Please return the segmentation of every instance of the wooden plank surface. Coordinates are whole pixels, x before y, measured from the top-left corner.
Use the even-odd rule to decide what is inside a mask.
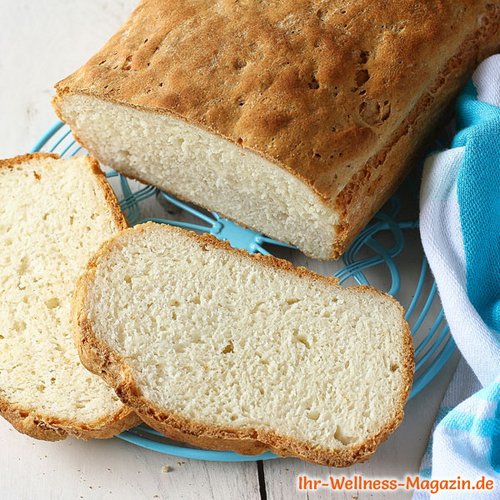
[[[215,499],[232,500],[236,499],[253,500],[260,499],[257,465],[253,462],[221,465],[217,463],[183,459],[164,455],[146,450],[117,439],[83,442],[72,438],[56,443],[38,441],[17,433],[6,421],[0,418],[0,499],[5,500],[83,499],[87,500],[110,499],[129,500],[152,499]]]
[[[326,491],[309,494],[297,491],[297,474],[307,474],[312,477],[325,477],[329,474],[344,474],[364,473],[367,477],[382,476],[397,476],[416,472],[440,400],[453,370],[452,363],[426,391],[407,406],[407,417],[402,427],[386,442],[369,462],[340,472],[290,459],[270,461],[263,463],[260,485],[257,463],[226,464],[184,460],[141,449],[116,439],[107,441],[79,442],[73,439],[56,443],[39,442],[18,434],[4,421],[0,420],[0,496],[1,500],[50,499],[90,499],[115,498],[120,500],[149,498],[190,499],[258,499],[329,498],[350,499],[354,497],[371,498],[372,494],[359,492],[334,493]],[[137,2],[130,0],[108,2],[104,0],[46,0],[39,2],[4,0],[0,3],[0,18],[3,22],[0,34],[0,158],[26,152],[36,140],[56,119],[50,105],[53,84],[78,67],[114,32]],[[295,263],[331,274],[333,267],[298,257]],[[398,495],[377,495],[383,498],[405,498],[399,491]],[[388,280],[386,275],[380,277],[381,286]]]

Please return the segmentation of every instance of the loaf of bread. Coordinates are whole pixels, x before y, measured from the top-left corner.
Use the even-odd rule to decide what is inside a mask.
[[[150,222],[122,232],[103,246],[79,281],[72,310],[80,356],[86,368],[103,377],[123,400],[150,426],[169,437],[204,448],[233,450],[248,455],[268,450],[327,465],[342,467],[367,458],[400,423],[413,376],[413,346],[401,306],[391,297],[368,287],[340,288],[334,278],[325,277],[273,257],[252,256],[213,238]]]
[[[79,141],[101,161],[129,176],[161,188],[279,240],[292,243],[308,255],[322,259],[337,258],[399,184],[438,119],[479,60],[500,47],[500,3],[489,0],[391,1],[374,0],[328,1],[323,0],[232,2],[220,0],[144,0],[123,27],[80,70],[56,85],[55,110],[70,125]]]
[[[101,378],[90,373],[81,365],[72,335],[70,309],[72,296],[77,278],[102,242],[124,228],[126,224],[113,193],[95,161],[84,157],[64,161],[51,154],[33,154],[0,161],[0,413],[19,431],[39,439],[60,440],[70,434],[84,438],[103,438],[110,437],[137,423],[137,418],[116,396]]]

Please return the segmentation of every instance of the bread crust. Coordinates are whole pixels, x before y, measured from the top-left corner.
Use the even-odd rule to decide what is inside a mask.
[[[324,465],[342,467],[366,460],[375,450],[400,424],[404,415],[404,406],[410,392],[414,373],[414,357],[413,344],[409,327],[404,318],[404,310],[393,297],[367,286],[354,287],[361,292],[384,296],[397,304],[401,312],[403,350],[404,354],[401,367],[403,379],[401,394],[391,419],[374,435],[362,443],[334,451],[319,447],[284,436],[255,429],[239,429],[211,425],[186,419],[159,407],[144,397],[124,359],[96,336],[87,313],[88,309],[87,298],[90,285],[94,279],[99,261],[124,240],[127,232],[147,232],[149,228],[160,226],[154,223],[145,223],[117,235],[103,245],[88,265],[87,270],[80,278],[75,292],[72,313],[76,342],[82,363],[92,372],[101,376],[113,388],[124,403],[132,407],[144,422],[159,432],[173,439],[203,448],[221,450],[231,450],[241,454],[253,455],[270,450],[282,456],[292,456]],[[290,262],[270,256],[251,255],[242,250],[232,248],[228,243],[207,234],[200,235],[173,227],[162,225],[163,230],[181,233],[190,237],[201,246],[211,246],[260,263],[273,269],[295,274],[303,278],[321,282],[330,286],[338,286],[337,278],[320,275],[302,267],[295,268]]]
[[[212,8],[213,2],[147,0],[142,2],[118,33],[78,71],[56,85],[55,109],[63,121],[62,101],[66,95],[81,94],[149,112],[174,116],[262,156],[301,180],[318,196],[318,202],[341,214],[338,230],[329,255],[310,255],[315,258],[338,258],[363,226],[385,202],[407,173],[418,151],[436,124],[435,120],[449,104],[478,61],[500,48],[500,6],[488,0],[450,0],[416,4],[409,0],[385,4],[381,10],[376,2],[362,1],[350,4],[344,13],[334,1],[328,7],[309,0],[298,2],[270,2]],[[200,38],[210,40],[203,54],[197,49]],[[242,33],[257,33],[262,48],[256,48],[255,36],[244,37]],[[171,39],[182,28],[182,42]],[[367,115],[367,109],[378,110],[376,116]],[[408,21],[408,29],[401,25],[401,18]],[[154,37],[151,28],[149,22],[155,23]]]
[[[34,438],[49,441],[55,441],[64,439],[69,435],[84,439],[96,438],[100,439],[109,438],[138,424],[140,420],[129,407],[124,406],[117,412],[107,417],[85,424],[72,419],[64,419],[40,413],[32,409],[15,404],[4,398],[0,397],[0,415],[8,421],[18,431]],[[89,166],[97,181],[99,186],[103,193],[109,208],[113,215],[117,230],[122,230],[128,227],[127,223],[120,209],[118,202],[114,193],[95,159],[90,157],[86,157]],[[52,153],[38,152],[18,156],[8,159],[0,160],[0,168],[12,168],[20,164],[39,159],[60,159],[59,155]]]

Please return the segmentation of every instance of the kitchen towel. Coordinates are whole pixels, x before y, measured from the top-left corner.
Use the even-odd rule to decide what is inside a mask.
[[[425,162],[420,199],[420,228],[423,246],[436,281],[450,330],[463,357],[442,402],[427,451],[423,458],[420,476],[437,480],[462,478],[471,480],[472,485],[483,475],[494,480],[496,484],[495,490],[453,491],[440,490],[433,498],[464,498],[485,499],[500,498],[500,54],[483,61],[457,102],[457,133],[450,149],[433,155]],[[416,491],[413,499],[429,498],[429,493]]]

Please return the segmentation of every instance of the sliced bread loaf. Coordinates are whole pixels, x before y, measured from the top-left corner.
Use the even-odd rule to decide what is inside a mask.
[[[136,423],[137,417],[124,406],[102,379],[88,372],[80,363],[71,330],[70,303],[77,278],[101,243],[125,227],[126,223],[112,191],[95,161],[85,157],[64,161],[50,154],[33,154],[0,161],[0,414],[12,423],[17,430],[39,439],[58,440],[71,434],[84,438],[107,438]]]
[[[413,347],[401,306],[392,298],[369,287],[342,288],[335,280],[271,257],[251,256],[215,239],[151,222],[122,232],[103,246],[79,281],[72,310],[77,342],[83,364],[96,374],[101,374],[125,403],[131,406],[147,424],[169,437],[205,448],[234,450],[247,455],[267,450],[333,466],[345,466],[364,459],[400,424],[413,375]]]
[[[282,241],[292,243],[308,255],[322,259],[337,258],[401,182],[448,105],[481,59],[500,49],[500,5],[498,0],[442,0],[438,2],[407,0],[299,0],[229,2],[225,0],[143,0],[125,24],[85,65],[57,85],[54,106],[59,116],[70,125],[79,140],[97,159],[129,176],[140,179]]]

